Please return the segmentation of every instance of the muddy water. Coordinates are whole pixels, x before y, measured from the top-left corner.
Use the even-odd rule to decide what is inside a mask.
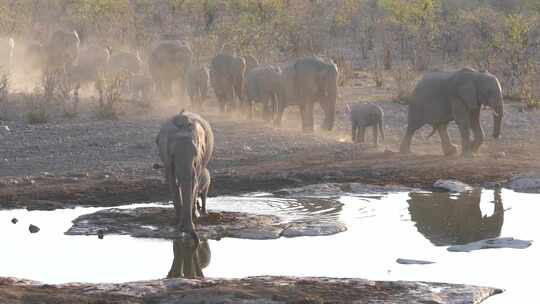
[[[502,236],[534,241],[540,239],[540,223],[537,219],[540,209],[539,194],[522,194],[509,191],[476,190],[469,194],[451,195],[444,193],[399,193],[359,196],[341,196],[336,198],[298,199],[275,198],[260,194],[242,197],[225,197],[210,199],[209,209],[275,214],[289,221],[314,216],[322,221],[337,218],[348,226],[348,231],[333,236],[288,238],[258,241],[226,238],[219,241],[209,241],[196,248],[188,242],[136,238],[106,235],[102,241],[95,236],[66,236],[62,234],[71,226],[71,220],[82,214],[94,212],[100,208],[82,208],[54,211],[39,211],[13,210],[0,212],[0,243],[0,276],[13,276],[55,283],[74,281],[93,282],[116,282],[162,278],[170,276],[240,277],[258,275],[274,275],[356,277],[381,280],[415,280],[473,284],[506,288],[506,293],[492,298],[487,303],[525,303],[536,297],[533,283],[540,269],[539,252],[535,243],[527,249],[486,249],[465,253],[447,251],[448,246]],[[427,265],[404,265],[396,263],[397,258],[429,261],[435,263]],[[41,229],[36,235],[28,232],[28,224],[38,225]],[[20,219],[16,225],[10,222],[13,217]],[[132,208],[146,205],[131,205],[124,208]]]

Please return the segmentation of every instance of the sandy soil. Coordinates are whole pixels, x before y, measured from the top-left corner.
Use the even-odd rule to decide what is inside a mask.
[[[319,182],[363,182],[377,184],[400,184],[417,187],[430,187],[435,179],[454,178],[473,184],[480,184],[486,181],[503,181],[514,174],[539,168],[540,139],[536,136],[540,130],[540,112],[521,112],[517,104],[506,103],[502,140],[494,140],[487,135],[491,133],[491,116],[489,111],[481,113],[487,140],[474,158],[442,157],[438,135],[425,139],[431,128],[426,126],[418,132],[413,142],[414,155],[402,155],[397,152],[406,123],[406,107],[392,101],[392,90],[388,88],[377,88],[365,74],[352,85],[340,89],[341,100],[338,105],[335,131],[305,134],[300,131],[300,123],[296,109],[287,109],[284,127],[277,129],[259,120],[250,121],[237,117],[225,117],[218,115],[215,100],[209,100],[203,114],[211,123],[215,133],[216,151],[210,166],[213,178],[211,195],[270,190]],[[0,199],[4,208],[25,206],[45,200],[60,202],[66,205],[114,205],[120,203],[168,199],[167,190],[163,184],[161,172],[152,169],[152,164],[159,161],[154,140],[162,121],[184,107],[177,104],[155,105],[148,109],[128,103],[121,104],[119,121],[107,121],[94,119],[92,102],[83,103],[80,116],[72,120],[55,114],[47,124],[29,125],[24,118],[25,105],[20,94],[2,106],[8,119],[0,122]],[[383,107],[385,114],[385,142],[376,149],[370,145],[359,146],[350,142],[350,125],[345,109],[345,102],[374,101]],[[451,126],[451,134],[456,144],[459,138],[455,126]],[[318,108],[316,123],[322,122],[322,114]],[[371,133],[368,129],[367,140],[371,142]]]

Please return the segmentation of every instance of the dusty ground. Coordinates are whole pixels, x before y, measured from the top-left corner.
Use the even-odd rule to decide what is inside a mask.
[[[250,121],[239,118],[222,117],[217,114],[215,100],[210,100],[203,115],[210,121],[215,132],[216,152],[210,166],[213,179],[211,195],[270,190],[319,182],[364,182],[378,184],[400,184],[417,187],[430,187],[434,180],[441,178],[456,178],[472,184],[480,184],[486,181],[503,181],[514,174],[539,168],[540,139],[536,136],[540,130],[540,112],[520,112],[516,104],[506,104],[502,139],[496,141],[488,136],[491,132],[491,114],[487,111],[481,115],[485,126],[486,140],[479,153],[472,159],[442,156],[438,135],[425,139],[431,128],[426,127],[418,132],[413,142],[414,155],[396,154],[406,121],[406,106],[392,102],[392,90],[385,88],[375,88],[370,78],[362,74],[355,84],[341,89],[342,102],[338,105],[335,130],[329,133],[317,131],[313,134],[302,134],[296,109],[287,110],[285,127],[277,129],[258,120]],[[80,116],[74,119],[53,116],[48,124],[30,125],[24,121],[24,98],[19,95],[12,96],[12,101],[2,105],[5,120],[0,122],[0,201],[3,208],[32,205],[47,209],[50,204],[114,205],[120,203],[168,199],[167,191],[161,180],[161,172],[152,169],[152,164],[159,161],[154,140],[162,121],[183,107],[176,105],[154,106],[149,109],[123,103],[120,119],[115,121],[96,120],[93,114],[93,105],[88,102],[82,105]],[[377,101],[385,110],[385,142],[377,148],[356,146],[350,142],[349,123],[345,110],[345,102],[360,101]],[[456,143],[459,139],[454,126],[451,132]],[[367,139],[369,143],[372,134],[368,130]],[[317,113],[317,122],[321,121],[321,113]]]

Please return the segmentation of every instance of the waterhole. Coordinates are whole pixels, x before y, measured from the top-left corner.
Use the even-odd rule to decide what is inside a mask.
[[[204,241],[197,247],[190,241],[136,238],[128,236],[106,235],[102,240],[95,236],[69,236],[64,234],[72,225],[71,221],[81,215],[95,212],[105,208],[81,208],[46,211],[6,210],[0,212],[0,258],[0,275],[31,279],[48,283],[81,282],[119,282],[176,277],[210,277],[233,278],[261,275],[315,276],[364,278],[378,280],[412,280],[470,284],[503,288],[507,292],[491,298],[486,303],[518,303],[535,297],[534,288],[540,265],[538,261],[539,252],[534,243],[540,236],[540,224],[537,218],[540,211],[539,194],[524,194],[506,190],[476,190],[461,194],[418,192],[400,192],[363,195],[338,195],[331,197],[277,197],[264,193],[235,197],[219,197],[209,199],[208,206],[211,211],[236,211],[249,213],[277,215],[285,221],[314,217],[320,221],[339,221],[347,225],[347,231],[330,236],[281,238],[273,240],[251,240],[231,238]],[[512,237],[516,239],[533,241],[532,245],[523,249],[507,248],[473,250],[469,252],[456,252],[447,250],[453,246],[499,237]],[[426,261],[432,264],[399,264],[396,259]],[[119,207],[124,208],[163,206],[163,204],[139,204]],[[39,226],[40,232],[32,234],[27,230],[30,224]],[[12,218],[18,218],[16,225],[11,222]]]

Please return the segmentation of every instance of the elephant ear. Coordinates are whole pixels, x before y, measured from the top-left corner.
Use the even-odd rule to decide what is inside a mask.
[[[477,93],[474,82],[466,82],[460,84],[457,89],[457,93],[458,97],[462,100],[469,109],[472,110],[478,109],[480,105],[479,105]]]

